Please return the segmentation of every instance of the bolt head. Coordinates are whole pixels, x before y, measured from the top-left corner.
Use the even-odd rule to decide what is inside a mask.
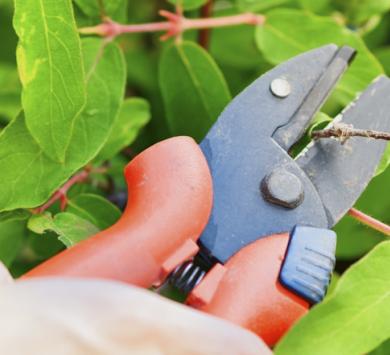
[[[289,82],[284,78],[277,78],[271,81],[270,87],[271,93],[275,96],[280,98],[284,98],[288,96],[291,92],[291,87]]]
[[[261,191],[264,199],[271,203],[292,209],[297,207],[303,202],[304,196],[304,191],[302,182],[298,177],[282,168],[273,171],[264,178],[261,183]]]

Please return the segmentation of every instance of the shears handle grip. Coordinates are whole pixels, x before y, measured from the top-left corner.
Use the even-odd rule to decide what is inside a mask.
[[[204,156],[196,142],[188,137],[175,137],[156,144],[143,152],[130,162],[125,170],[125,176],[128,184],[129,196],[127,207],[120,220],[113,226],[51,258],[23,276],[23,278],[33,277],[58,276],[104,278],[118,280],[145,287],[162,282],[174,268],[197,253],[198,249],[196,242],[208,220],[212,204],[212,181],[208,166]]]
[[[295,321],[305,314],[310,306],[308,302],[287,289],[279,281],[279,274],[286,251],[290,235],[286,233],[260,239],[243,248],[224,265],[216,264],[188,297],[187,304],[206,312],[231,321],[258,334],[269,345],[274,345]]]
[[[299,318],[305,314],[311,305],[322,300],[329,285],[335,262],[336,236],[332,230],[303,226],[296,226],[291,232],[269,236],[258,240],[244,247],[223,265],[217,263],[193,290],[187,299],[187,303],[199,309],[214,315],[227,319],[248,329],[261,336],[267,344],[274,345],[280,338]]]

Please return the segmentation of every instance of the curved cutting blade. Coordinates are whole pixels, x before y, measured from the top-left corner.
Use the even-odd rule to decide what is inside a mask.
[[[318,191],[328,217],[328,226],[332,227],[354,204],[373,176],[386,146],[387,142],[383,141],[359,137],[351,137],[342,145],[339,139],[333,138],[321,139],[314,141],[296,158],[296,162],[308,176]],[[330,125],[337,123],[351,124],[355,128],[390,132],[390,113],[389,109],[390,91],[390,79],[382,76],[377,79],[352,103]]]
[[[308,102],[307,112],[314,112],[320,102],[327,98],[329,86],[317,93],[313,90],[334,61],[340,49],[335,45],[328,45],[295,57],[273,69],[255,81],[233,100],[223,112],[200,145],[208,162],[213,180],[213,209],[208,223],[200,238],[200,242],[205,252],[223,263],[243,247],[262,237],[291,230],[297,224],[326,228],[328,223],[325,211],[315,188],[308,177],[273,136],[275,131],[289,123],[302,106],[303,102]],[[280,165],[300,179],[304,188],[305,197],[301,205],[293,209],[289,209],[269,203],[264,199],[260,190],[260,185],[265,176]],[[273,92],[273,84],[277,79],[287,83],[291,90],[286,96]],[[298,127],[294,127],[292,136],[296,138],[305,128],[309,117],[305,115]],[[341,77],[344,67],[337,66],[336,70]],[[332,79],[333,86],[336,81]]]

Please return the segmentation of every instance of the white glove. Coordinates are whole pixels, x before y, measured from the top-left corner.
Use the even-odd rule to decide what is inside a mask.
[[[272,353],[261,340],[252,333],[230,323],[189,308],[148,291],[124,284],[110,281],[60,278],[35,279],[13,282],[4,268],[0,268],[0,275],[0,354],[14,355],[29,354],[49,355],[64,354],[68,355],[87,354],[170,354],[208,354],[249,354],[268,355]]]

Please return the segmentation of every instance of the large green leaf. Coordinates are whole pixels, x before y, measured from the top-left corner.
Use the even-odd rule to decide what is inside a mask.
[[[384,342],[377,348],[368,354],[371,355],[389,355],[390,353],[390,336],[389,339]]]
[[[120,21],[125,21],[127,12],[127,8],[128,0],[73,0],[81,10],[84,14],[92,18],[102,18],[103,16],[107,16],[115,20]]]
[[[137,136],[139,132],[150,119],[150,108],[148,103],[146,100],[139,98],[131,98],[124,101],[123,103],[117,120],[116,120],[110,135],[106,143],[96,158],[97,161],[103,161],[111,158],[115,155],[122,149],[131,144]]]
[[[275,350],[276,355],[290,354],[309,355],[325,355],[332,354],[337,355],[364,354],[375,348],[388,338],[390,333],[390,242],[383,242],[375,248],[365,257],[350,268],[340,279],[332,295],[321,304],[315,307],[289,331],[277,346]]]
[[[382,158],[378,166],[376,171],[376,175],[382,174],[389,166],[390,164],[390,143],[388,143]]]
[[[299,3],[303,9],[310,11],[314,13],[321,13],[327,10],[329,7],[331,1],[329,0],[314,0],[316,1],[310,0],[298,0]]]
[[[13,9],[14,0],[2,0],[0,3],[0,27],[1,39],[0,62],[6,62],[12,64],[16,63],[15,53],[18,39],[16,35],[12,25]]]
[[[66,212],[59,213],[53,217],[47,212],[41,215],[35,215],[31,217],[28,223],[28,227],[34,232],[40,234],[47,232],[53,232],[57,234],[60,241],[64,243],[67,248],[99,232],[99,229],[89,221],[72,213]]]
[[[87,86],[87,102],[81,115],[76,119],[72,138],[67,152],[66,161],[79,167],[84,165],[92,159],[98,153],[105,143],[109,136],[120,109],[123,100],[126,77],[125,61],[122,52],[115,43],[106,44],[104,41],[96,38],[83,39],[83,45],[84,63],[86,68]]]
[[[80,41],[78,35],[73,15],[71,0],[58,0],[54,1],[42,0],[15,0],[14,26],[19,38],[19,43],[17,52],[18,66],[23,89],[22,100],[27,126],[34,138],[47,155],[53,159],[64,162],[66,151],[71,140],[73,128],[77,117],[85,104],[86,98]]]
[[[255,26],[242,25],[238,26],[217,28],[213,29],[210,44],[210,53],[217,62],[217,63],[239,68],[241,69],[241,74],[243,69],[257,69],[263,66],[264,60],[259,52],[259,51],[253,38],[255,30]],[[219,11],[215,14],[218,16],[223,16],[236,15],[237,11],[230,9],[229,10]]]
[[[350,20],[352,22],[358,24],[367,20],[371,17],[377,15],[382,15],[390,9],[390,0],[336,0],[335,2]]]
[[[180,5],[186,10],[190,10],[198,8],[206,3],[209,0],[168,0],[168,2],[174,5]]]
[[[331,43],[339,45],[348,45],[354,48],[358,51],[358,55],[351,66],[343,77],[337,88],[336,95],[337,99],[343,104],[350,102],[355,96],[359,92],[365,89],[368,84],[376,77],[383,72],[380,64],[367,48],[359,36],[355,33],[340,25],[333,19],[329,17],[320,17],[300,11],[291,9],[279,9],[268,12],[265,25],[258,28],[257,33],[257,42],[260,49],[268,60],[276,65],[298,54],[317,47]]]
[[[16,66],[9,64],[1,63],[0,66],[0,116],[4,117],[8,121],[16,117],[19,112],[21,108],[20,97],[21,88],[16,68]]]
[[[27,219],[29,215],[26,211],[13,211],[0,214],[0,261],[4,263],[6,266],[10,266],[11,262],[13,261],[20,249],[22,245],[23,240],[26,235],[26,225]]]
[[[263,11],[268,9],[271,8],[283,5],[293,2],[295,0],[235,0],[239,9],[242,11]],[[313,1],[317,1],[319,0],[315,0]]]
[[[81,194],[69,200],[68,204],[67,211],[79,216],[90,222],[96,226],[101,230],[105,229],[112,225],[119,219],[121,215],[121,211],[114,205],[110,202],[104,198],[98,195],[90,194]]]
[[[222,110],[231,99],[229,91],[224,78],[218,67],[208,53],[199,46],[192,42],[185,42],[169,46],[164,52],[160,62],[159,73],[159,80],[168,119],[171,130],[174,135],[190,135],[199,141],[203,138]]]
[[[355,259],[360,257],[369,251],[375,245],[386,237],[382,234],[360,223],[347,214],[336,226],[335,230],[338,236],[337,247],[337,259]],[[355,205],[355,207],[374,217],[388,224],[390,223],[390,200],[387,193],[390,182],[390,168],[387,171],[371,180],[366,189],[360,197]]]
[[[0,176],[2,183],[0,187],[0,211],[18,208],[34,207],[46,201],[50,195],[76,171],[96,155],[108,137],[122,100],[125,80],[124,62],[120,51],[116,45],[112,43],[103,48],[101,39],[87,39],[83,43],[84,58],[87,70],[87,89],[88,93],[86,106],[82,114],[77,118],[67,154],[65,163],[61,164],[48,158],[32,137],[26,126],[23,113],[20,115],[3,130],[0,135]]]

